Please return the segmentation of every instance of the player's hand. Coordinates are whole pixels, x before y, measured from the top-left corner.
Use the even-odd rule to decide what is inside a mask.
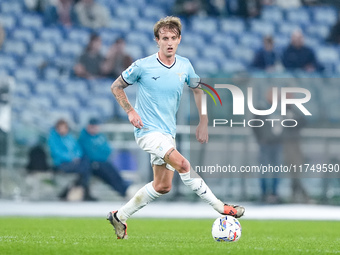
[[[201,144],[206,143],[208,143],[208,137],[209,139],[208,132],[208,127],[207,123],[204,123],[200,122],[196,130],[196,138]]]
[[[128,113],[128,118],[131,124],[135,127],[141,129],[144,125],[141,119],[141,118],[137,112],[134,109],[132,110]]]

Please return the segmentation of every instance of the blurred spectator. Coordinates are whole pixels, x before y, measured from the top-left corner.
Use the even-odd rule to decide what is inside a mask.
[[[74,67],[74,74],[80,77],[90,79],[95,78],[102,75],[102,67],[104,59],[105,58],[101,55],[100,50],[102,45],[102,41],[99,35],[95,34],[91,34],[90,40],[85,50],[78,60],[78,61]]]
[[[2,46],[2,45],[5,39],[6,35],[5,31],[1,24],[0,25],[0,51]]]
[[[86,128],[82,130],[79,139],[79,143],[84,151],[84,155],[90,160],[92,167],[92,173],[97,176],[103,180],[115,190],[123,197],[125,197],[128,186],[121,176],[119,170],[108,161],[112,151],[107,139],[103,134],[99,132],[99,125],[100,123],[98,119],[92,118],[89,122]]]
[[[286,118],[296,120],[299,124],[295,127],[289,128],[285,128],[283,134],[284,139],[283,140],[284,157],[285,165],[294,165],[299,166],[304,164],[304,158],[301,147],[301,137],[300,133],[301,129],[306,125],[306,120],[304,116],[300,110],[292,104],[288,104]],[[310,199],[305,188],[304,188],[300,178],[299,177],[299,171],[295,172],[292,172],[291,187],[291,198],[292,202],[302,202],[306,203],[310,202]],[[292,98],[295,96],[292,94],[287,94],[287,98]]]
[[[273,126],[266,124],[261,127],[254,127],[253,130],[254,134],[259,146],[259,163],[263,165],[270,165],[274,167],[281,165],[282,161],[281,154],[282,156],[282,143],[283,127],[277,124]],[[279,179],[269,174],[276,174],[274,173],[269,173],[265,178],[260,178],[261,192],[261,198],[262,202],[275,203],[280,201],[277,190]],[[256,115],[253,119],[259,119],[266,123],[265,119],[274,119],[279,120],[283,118],[278,115],[273,114],[269,115]],[[266,95],[267,102],[266,105],[260,108],[268,109],[271,107],[273,100],[273,93],[272,89],[269,89]]]
[[[83,200],[96,200],[90,195],[89,188],[89,184],[91,173],[91,166],[89,160],[84,157],[80,146],[78,142],[72,134],[70,133],[68,123],[62,119],[57,122],[55,126],[51,131],[48,139],[48,143],[53,162],[54,168],[58,171],[69,173],[79,173],[79,178],[74,186],[82,186],[84,193]],[[67,197],[67,193],[71,190],[68,187],[60,196],[63,200]]]
[[[333,26],[330,31],[329,36],[328,35],[327,41],[335,44],[340,44],[340,14],[338,14],[338,19],[337,21]]]
[[[203,2],[200,0],[176,0],[173,7],[173,14],[177,16],[188,17],[195,15],[197,15],[201,12],[203,11]]]
[[[274,42],[272,37],[270,36],[265,36],[263,40],[263,48],[259,49],[257,53],[255,55],[252,65],[254,68],[261,69],[268,71],[274,71],[277,67],[278,58],[277,54],[274,49]]]
[[[75,9],[77,14],[78,19],[81,25],[90,28],[95,29],[103,27],[108,27],[110,22],[110,13],[106,6],[100,4],[95,2],[94,0],[81,0],[75,5]]]
[[[131,65],[133,61],[131,56],[126,53],[125,48],[125,40],[122,38],[118,38],[115,42],[110,48],[106,56],[106,59],[103,64],[103,73],[108,76],[114,78],[116,78],[125,70]]]
[[[282,60],[284,67],[289,70],[303,70],[307,72],[322,71],[323,67],[318,64],[313,50],[308,47],[304,45],[304,38],[301,30],[295,30],[291,36],[291,41],[289,46],[285,49],[283,53]]]
[[[259,16],[261,12],[261,1],[259,0],[230,0],[226,2],[226,6],[228,15],[233,16],[240,16],[246,18]]]
[[[54,24],[60,24],[65,26],[78,25],[78,20],[77,15],[75,11],[74,4],[74,0],[57,0],[56,4],[50,4],[45,10],[44,14],[45,24],[49,25]]]
[[[51,0],[24,0],[25,5],[27,9],[31,11],[35,11],[43,13],[48,5],[53,1]]]

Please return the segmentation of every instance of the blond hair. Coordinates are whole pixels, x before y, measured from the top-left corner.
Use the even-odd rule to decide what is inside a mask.
[[[167,17],[160,19],[154,26],[154,34],[155,38],[159,38],[159,32],[161,28],[165,28],[170,30],[178,35],[178,38],[181,34],[182,25],[180,19],[177,17],[171,16],[167,16]]]

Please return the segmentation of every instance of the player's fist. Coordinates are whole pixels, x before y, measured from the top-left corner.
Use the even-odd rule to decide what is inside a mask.
[[[128,112],[128,118],[131,124],[135,127],[141,129],[143,126],[144,125],[141,119],[141,118],[137,112],[133,109],[132,110]]]

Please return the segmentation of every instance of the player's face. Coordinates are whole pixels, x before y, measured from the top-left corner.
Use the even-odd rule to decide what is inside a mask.
[[[161,28],[159,32],[159,38],[156,38],[156,40],[159,46],[160,50],[159,50],[161,54],[168,58],[170,58],[174,56],[181,39],[181,36],[180,36],[176,33],[175,32],[165,28]]]

